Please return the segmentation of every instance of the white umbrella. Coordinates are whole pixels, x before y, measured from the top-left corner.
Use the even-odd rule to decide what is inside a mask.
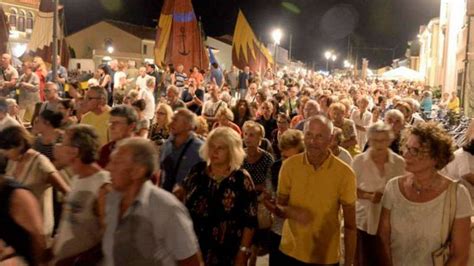
[[[381,78],[387,80],[407,80],[422,81],[424,80],[424,76],[420,73],[416,71],[406,67],[401,67],[397,68],[384,73]]]

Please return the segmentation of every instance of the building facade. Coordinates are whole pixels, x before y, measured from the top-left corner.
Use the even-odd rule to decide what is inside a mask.
[[[108,20],[104,20],[83,29],[66,37],[67,42],[74,52],[75,58],[82,59],[92,59],[96,66],[111,60],[116,59],[122,61],[134,61],[138,67],[146,62],[154,63],[154,52],[156,29],[149,27],[141,26],[119,21]],[[216,59],[223,69],[231,70],[232,64],[232,36],[224,36],[216,38],[207,37],[204,44],[213,51]]]
[[[426,26],[422,26],[420,32],[419,37],[421,46],[420,57],[420,70],[425,76],[426,84],[432,86],[440,86],[442,91],[450,93],[456,92],[460,98],[464,113],[470,117],[474,117],[474,21],[471,16],[474,16],[474,0],[441,0],[440,7],[440,14],[439,18],[433,19]]]
[[[439,39],[440,29],[439,22],[439,18],[435,18],[430,21],[426,26],[421,26],[419,36],[418,36],[420,44],[419,69],[418,70],[421,74],[425,76],[425,84],[434,87],[439,87],[441,84],[440,72],[441,64],[440,58]]]
[[[1,0],[0,4],[3,8],[5,13],[8,18],[8,22],[10,27],[9,49],[14,56],[17,57],[21,56],[27,50],[27,46],[29,42],[35,21],[39,11],[40,0]]]

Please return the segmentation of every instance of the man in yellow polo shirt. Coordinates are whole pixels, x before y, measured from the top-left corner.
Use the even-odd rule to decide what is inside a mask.
[[[108,129],[110,114],[110,108],[107,104],[107,93],[105,89],[98,86],[92,86],[87,92],[85,98],[85,102],[88,112],[84,114],[81,120],[81,123],[90,125],[95,128],[99,138],[100,145],[102,146],[109,142],[109,136]]]
[[[356,186],[355,175],[349,166],[330,153],[329,148],[332,137],[333,126],[331,121],[325,117],[317,115],[311,118],[305,123],[304,132],[304,140],[306,148],[306,152],[293,156],[284,162],[281,169],[277,193],[278,197],[276,205],[272,211],[279,216],[286,218],[283,228],[280,249],[287,257],[283,265],[339,265],[340,226],[339,211],[342,206],[344,221],[344,229],[345,265],[352,265],[355,251],[356,239],[355,205],[356,197]]]

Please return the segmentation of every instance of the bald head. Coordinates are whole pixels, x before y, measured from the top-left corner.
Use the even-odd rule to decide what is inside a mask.
[[[6,53],[3,53],[1,59],[1,63],[4,68],[8,67],[11,63],[11,55]]]

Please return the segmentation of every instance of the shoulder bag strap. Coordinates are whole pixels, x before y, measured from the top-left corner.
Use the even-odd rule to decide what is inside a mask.
[[[218,105],[216,109],[213,114],[213,117],[215,117],[218,111],[222,104],[222,100],[221,100]]]
[[[185,145],[179,156],[175,166],[174,173],[175,173],[175,177],[173,178],[176,178],[177,172],[179,168],[183,157],[187,150],[190,146],[193,141],[193,139],[190,139]]]
[[[446,193],[444,204],[441,231],[441,240],[443,244],[449,242],[452,228],[455,219],[456,207],[456,201],[458,182],[455,181],[450,184]]]

